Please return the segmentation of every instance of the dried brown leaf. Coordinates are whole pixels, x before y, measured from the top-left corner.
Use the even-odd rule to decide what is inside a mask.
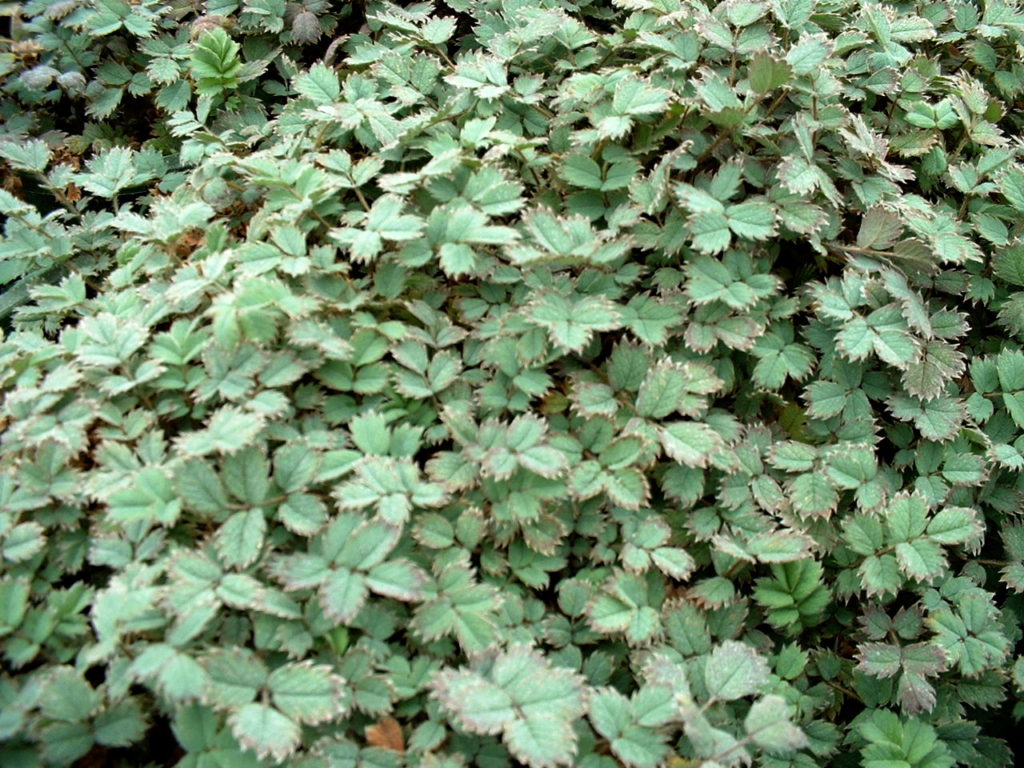
[[[375,724],[365,728],[365,735],[369,745],[401,753],[405,751],[404,737],[399,722],[391,717],[384,717]]]

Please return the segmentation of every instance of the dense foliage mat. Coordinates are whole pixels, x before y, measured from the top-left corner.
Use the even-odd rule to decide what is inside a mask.
[[[0,765],[364,768],[863,766],[870,768],[1007,767],[1022,707],[1024,340],[1024,9],[1004,0],[886,3],[851,0],[447,0],[437,5],[268,0],[38,0],[0,5],[8,36],[0,56],[0,213],[0,388]]]

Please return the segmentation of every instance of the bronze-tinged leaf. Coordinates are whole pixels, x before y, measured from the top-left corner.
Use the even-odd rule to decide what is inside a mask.
[[[384,717],[375,724],[365,728],[365,735],[369,745],[402,753],[405,751],[404,737],[399,722],[391,717]]]

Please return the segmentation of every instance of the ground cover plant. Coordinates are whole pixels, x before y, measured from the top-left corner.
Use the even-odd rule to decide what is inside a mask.
[[[1023,705],[1024,242],[1024,8],[1004,0],[886,3],[845,0],[449,0],[432,4],[265,0],[35,0],[0,4],[0,186],[0,763],[4,766],[179,766],[183,768],[477,766],[990,768],[1010,765]]]

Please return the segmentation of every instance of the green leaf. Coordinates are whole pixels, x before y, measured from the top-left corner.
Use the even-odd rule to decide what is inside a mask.
[[[839,496],[838,492],[825,474],[818,472],[810,472],[796,476],[788,484],[790,498],[794,509],[802,515],[808,517],[827,517],[835,510],[839,502]]]
[[[758,579],[754,593],[755,601],[767,609],[769,623],[775,626],[784,627],[799,623],[803,626],[813,626],[819,623],[830,600],[830,593],[822,582],[823,568],[815,561],[808,558],[788,563],[771,565],[772,578]]]
[[[508,227],[490,224],[487,216],[474,208],[464,205],[455,207],[446,209],[436,208],[430,217],[427,234],[434,241],[440,243],[463,243],[485,245],[509,245],[519,240],[519,232]],[[413,239],[417,233],[406,231],[402,239]]]
[[[845,323],[836,338],[837,348],[850,360],[860,360],[866,358],[874,349],[875,334],[864,318],[856,317]]]
[[[341,91],[336,70],[322,63],[312,65],[308,72],[298,75],[295,80],[295,88],[297,92],[313,101],[316,105],[329,105],[338,101],[341,95]]]
[[[765,202],[757,201],[750,201],[732,205],[725,210],[730,230],[739,237],[755,240],[762,240],[771,236],[774,232],[775,212],[771,205]]]
[[[92,193],[105,198],[113,198],[125,189],[147,181],[152,176],[140,172],[135,164],[135,151],[124,147],[115,147],[95,156],[87,163],[88,173],[79,174],[78,180],[82,187]]]
[[[926,531],[929,538],[934,541],[944,545],[962,544],[975,539],[984,531],[977,512],[973,509],[962,507],[946,507],[934,515],[929,522]]]
[[[800,560],[806,556],[814,543],[811,538],[791,531],[776,531],[757,534],[748,540],[747,545],[748,552],[761,562],[768,563],[782,563]]]
[[[197,511],[207,513],[215,513],[225,509],[230,505],[220,477],[207,462],[199,460],[191,460],[182,463],[174,475],[175,490],[186,506]]]
[[[661,345],[668,339],[668,328],[679,323],[682,319],[678,309],[666,303],[661,303],[649,296],[638,294],[633,297],[621,311],[622,321],[625,326],[643,342],[653,345]]]
[[[858,655],[859,661],[858,668],[875,677],[886,678],[896,675],[902,669],[902,650],[899,646],[882,643],[865,643],[860,645]]]
[[[580,351],[590,340],[594,332],[611,330],[620,326],[621,315],[613,303],[600,296],[585,296],[572,300],[555,293],[546,293],[527,306],[526,315],[528,319],[548,330],[554,343],[566,351]]]
[[[594,691],[588,698],[588,716],[595,729],[600,734],[606,738],[612,740],[619,736],[632,723],[632,715],[630,702],[624,695],[612,688],[605,688]]]
[[[998,622],[998,614],[987,595],[969,594],[958,599],[955,610],[944,608],[935,611],[926,619],[926,623],[935,633],[934,642],[944,650],[951,666],[955,665],[964,674],[969,676],[978,675],[989,666],[1002,664],[1010,647],[1009,642]]]
[[[632,702],[612,688],[600,688],[589,696],[588,715],[597,732],[608,740],[612,751],[624,764],[638,768],[654,768],[661,765],[668,751],[663,734],[643,722],[648,711],[641,713],[637,709],[647,710],[642,699],[671,691],[663,685],[640,688]],[[656,717],[652,725],[659,724]]]
[[[785,57],[786,61],[791,67],[794,74],[803,75],[812,73],[824,63],[832,52],[834,46],[832,41],[826,34],[803,34],[795,45],[789,48]],[[807,3],[808,8],[813,7],[812,3]]]
[[[38,173],[44,171],[50,160],[50,152],[45,142],[41,140],[35,139],[21,142],[4,141],[0,143],[0,156],[7,160],[12,169]]]
[[[689,228],[692,234],[692,247],[703,254],[714,254],[725,250],[730,245],[732,237],[729,219],[721,212],[701,212],[693,215],[689,221]]]
[[[923,539],[918,539],[907,542],[897,543],[895,549],[897,561],[902,571],[912,578],[919,580],[927,580],[942,573],[946,566],[947,562],[940,546],[931,540]]]
[[[190,702],[210,693],[211,679],[203,666],[189,655],[178,652],[169,646],[161,644],[156,644],[148,647],[136,660],[134,666],[147,666],[149,661],[155,660],[157,668],[151,671],[155,678],[157,687],[162,696],[176,703]],[[150,677],[149,673],[141,676]]]
[[[352,622],[364,606],[368,593],[368,588],[363,574],[355,573],[345,568],[339,568],[330,572],[329,576],[323,581],[320,590],[320,604],[326,616],[344,624]]]
[[[931,400],[943,394],[949,381],[963,371],[963,361],[958,351],[951,346],[940,342],[929,342],[924,345],[920,359],[909,364],[904,371],[902,378],[904,386],[910,394],[925,400]]]
[[[897,714],[887,710],[871,710],[870,715],[859,723],[857,729],[862,737],[867,742],[861,751],[863,765],[867,768],[890,768],[894,765],[905,765],[914,768],[949,768],[955,763],[944,743],[939,740],[932,726],[915,718],[901,720]]]
[[[994,255],[993,262],[993,269],[996,275],[1004,281],[1013,286],[1024,286],[1024,247],[1018,244],[1005,249],[998,250]],[[1024,204],[1024,196],[1021,203]]]
[[[672,547],[659,547],[650,552],[651,561],[656,568],[677,581],[685,581],[696,568],[697,564],[693,557],[685,549]]]
[[[307,664],[288,664],[273,671],[267,679],[267,688],[271,693],[274,706],[291,720],[312,725],[330,721],[343,714],[347,708],[347,693],[344,679],[332,673],[330,667]]]
[[[801,344],[787,343],[775,334],[767,334],[758,338],[751,352],[759,358],[753,373],[755,382],[761,386],[772,389],[780,389],[788,377],[798,381],[806,377],[813,367],[815,358],[810,349]]]
[[[266,499],[270,486],[270,466],[263,452],[253,447],[248,447],[226,458],[222,463],[222,476],[226,487],[236,498],[251,505],[259,505]]]
[[[601,190],[604,183],[600,166],[588,156],[580,154],[574,154],[567,157],[560,173],[561,177],[574,186],[586,189]]]
[[[231,713],[228,720],[232,733],[243,748],[253,751],[259,758],[270,758],[277,761],[283,761],[295,752],[301,742],[301,729],[299,725],[272,707],[262,704],[250,703]]]
[[[867,557],[862,563],[858,571],[863,583],[863,587],[869,595],[896,594],[903,582],[896,556],[889,554]]]
[[[759,53],[749,63],[748,78],[751,90],[758,94],[765,94],[787,83],[791,76],[791,68],[788,63],[777,60],[765,53]]]
[[[375,566],[366,575],[366,585],[374,592],[397,600],[410,601],[421,599],[424,593],[423,589],[425,585],[429,583],[429,578],[419,567],[406,560],[392,560]]]
[[[952,439],[959,431],[964,414],[962,405],[957,401],[948,397],[942,397],[926,402],[913,398],[897,395],[889,401],[894,416],[904,420],[911,420],[925,438],[930,440],[943,441]]]
[[[999,189],[1010,204],[1018,211],[1024,211],[1024,169],[1015,166],[1010,168],[1000,177],[999,184]]]
[[[203,430],[185,433],[177,438],[176,442],[182,454],[189,457],[203,456],[212,453],[230,454],[250,444],[263,428],[263,418],[256,414],[245,412],[233,406],[224,406],[214,413]]]
[[[511,752],[518,760],[534,768],[571,764],[576,752],[576,736],[571,723],[584,713],[582,678],[568,669],[553,667],[540,653],[522,645],[514,645],[507,652],[489,654],[465,670],[443,670],[434,677],[432,688],[445,710],[452,715],[459,726],[473,733],[500,734]]]
[[[252,701],[266,682],[267,672],[265,665],[247,649],[234,648],[214,651],[205,658],[203,665],[211,685],[204,692],[205,702],[221,708],[237,708]]]
[[[94,744],[93,735],[88,724],[84,723],[66,723],[56,722],[48,725],[41,729],[40,735],[43,744],[42,757],[47,763],[61,765],[70,765],[90,751]]]
[[[727,640],[715,648],[707,659],[704,668],[705,685],[712,696],[719,700],[730,701],[757,693],[768,681],[769,668],[767,661],[748,645],[732,640]]]
[[[190,60],[192,72],[197,80],[197,89],[200,94],[215,95],[238,84],[242,68],[242,63],[238,56],[241,47],[230,38],[223,28],[218,27],[207,32],[195,43]]]
[[[42,714],[49,719],[70,722],[85,721],[100,705],[100,699],[96,691],[72,668],[64,666],[54,667],[45,681],[39,702]]]
[[[689,278],[686,288],[688,294],[695,303],[702,304],[716,300],[721,301],[734,309],[745,309],[757,302],[758,294],[747,282],[737,279],[725,264],[709,257],[701,256],[687,264],[687,274]]]
[[[12,633],[21,623],[28,606],[29,586],[27,581],[20,579],[16,580],[8,578],[0,582],[0,637]]]
[[[904,227],[903,223],[899,216],[892,212],[879,208],[870,208],[862,218],[856,241],[858,248],[881,250],[889,249],[896,241],[902,232]]]
[[[615,88],[612,103],[612,110],[619,115],[642,115],[662,112],[671,96],[671,92],[664,89],[654,87],[646,82],[628,74],[617,82]]]
[[[665,363],[651,368],[640,387],[637,397],[636,407],[639,414],[652,419],[660,419],[676,412],[686,392],[686,378],[681,368]]]
[[[560,719],[551,719],[544,717],[529,717],[512,721],[504,730],[504,739],[509,751],[521,761],[532,768],[546,768],[561,765],[572,765],[576,752],[576,735],[570,723]]]
[[[647,603],[647,584],[642,577],[627,573],[620,573],[613,577],[598,596],[588,605],[587,614],[589,624],[595,631],[607,634],[623,633],[630,644],[639,645],[650,642],[661,629],[661,621],[658,612]]]
[[[1000,352],[995,358],[995,364],[999,385],[1004,392],[1015,392],[1024,389],[1024,354],[1019,351],[1006,349]]]
[[[758,746],[772,754],[789,754],[807,746],[808,740],[804,732],[791,722],[795,709],[779,696],[767,695],[753,703],[744,720],[744,727],[748,735]]]
[[[181,511],[181,503],[176,495],[170,479],[164,471],[156,467],[150,467],[143,470],[135,476],[131,487],[116,492],[110,496],[108,517],[112,520],[124,524],[140,521],[146,521],[171,526],[177,521]]]
[[[499,685],[472,673],[457,674],[449,672],[446,677],[443,672],[434,682],[435,690],[444,705],[457,716],[460,726],[471,732],[483,734],[500,734],[508,723],[512,722],[517,716],[512,696]]]
[[[684,422],[680,421],[666,424],[659,428],[658,433],[660,442],[666,454],[673,460],[690,467],[706,467],[712,454],[723,446],[723,442],[720,436],[712,430],[710,426],[701,422]]]
[[[236,512],[222,524],[215,535],[214,542],[221,560],[225,565],[243,568],[248,566],[257,560],[263,548],[266,529],[266,519],[261,509],[256,508],[245,512]]]
[[[387,455],[390,447],[390,431],[387,425],[387,420],[381,412],[369,411],[353,418],[349,421],[348,426],[354,443],[365,454]]]
[[[136,700],[132,699],[126,699],[108,708],[96,718],[93,725],[94,733],[97,742],[102,745],[110,747],[126,747],[141,740],[147,731],[147,722]]]

